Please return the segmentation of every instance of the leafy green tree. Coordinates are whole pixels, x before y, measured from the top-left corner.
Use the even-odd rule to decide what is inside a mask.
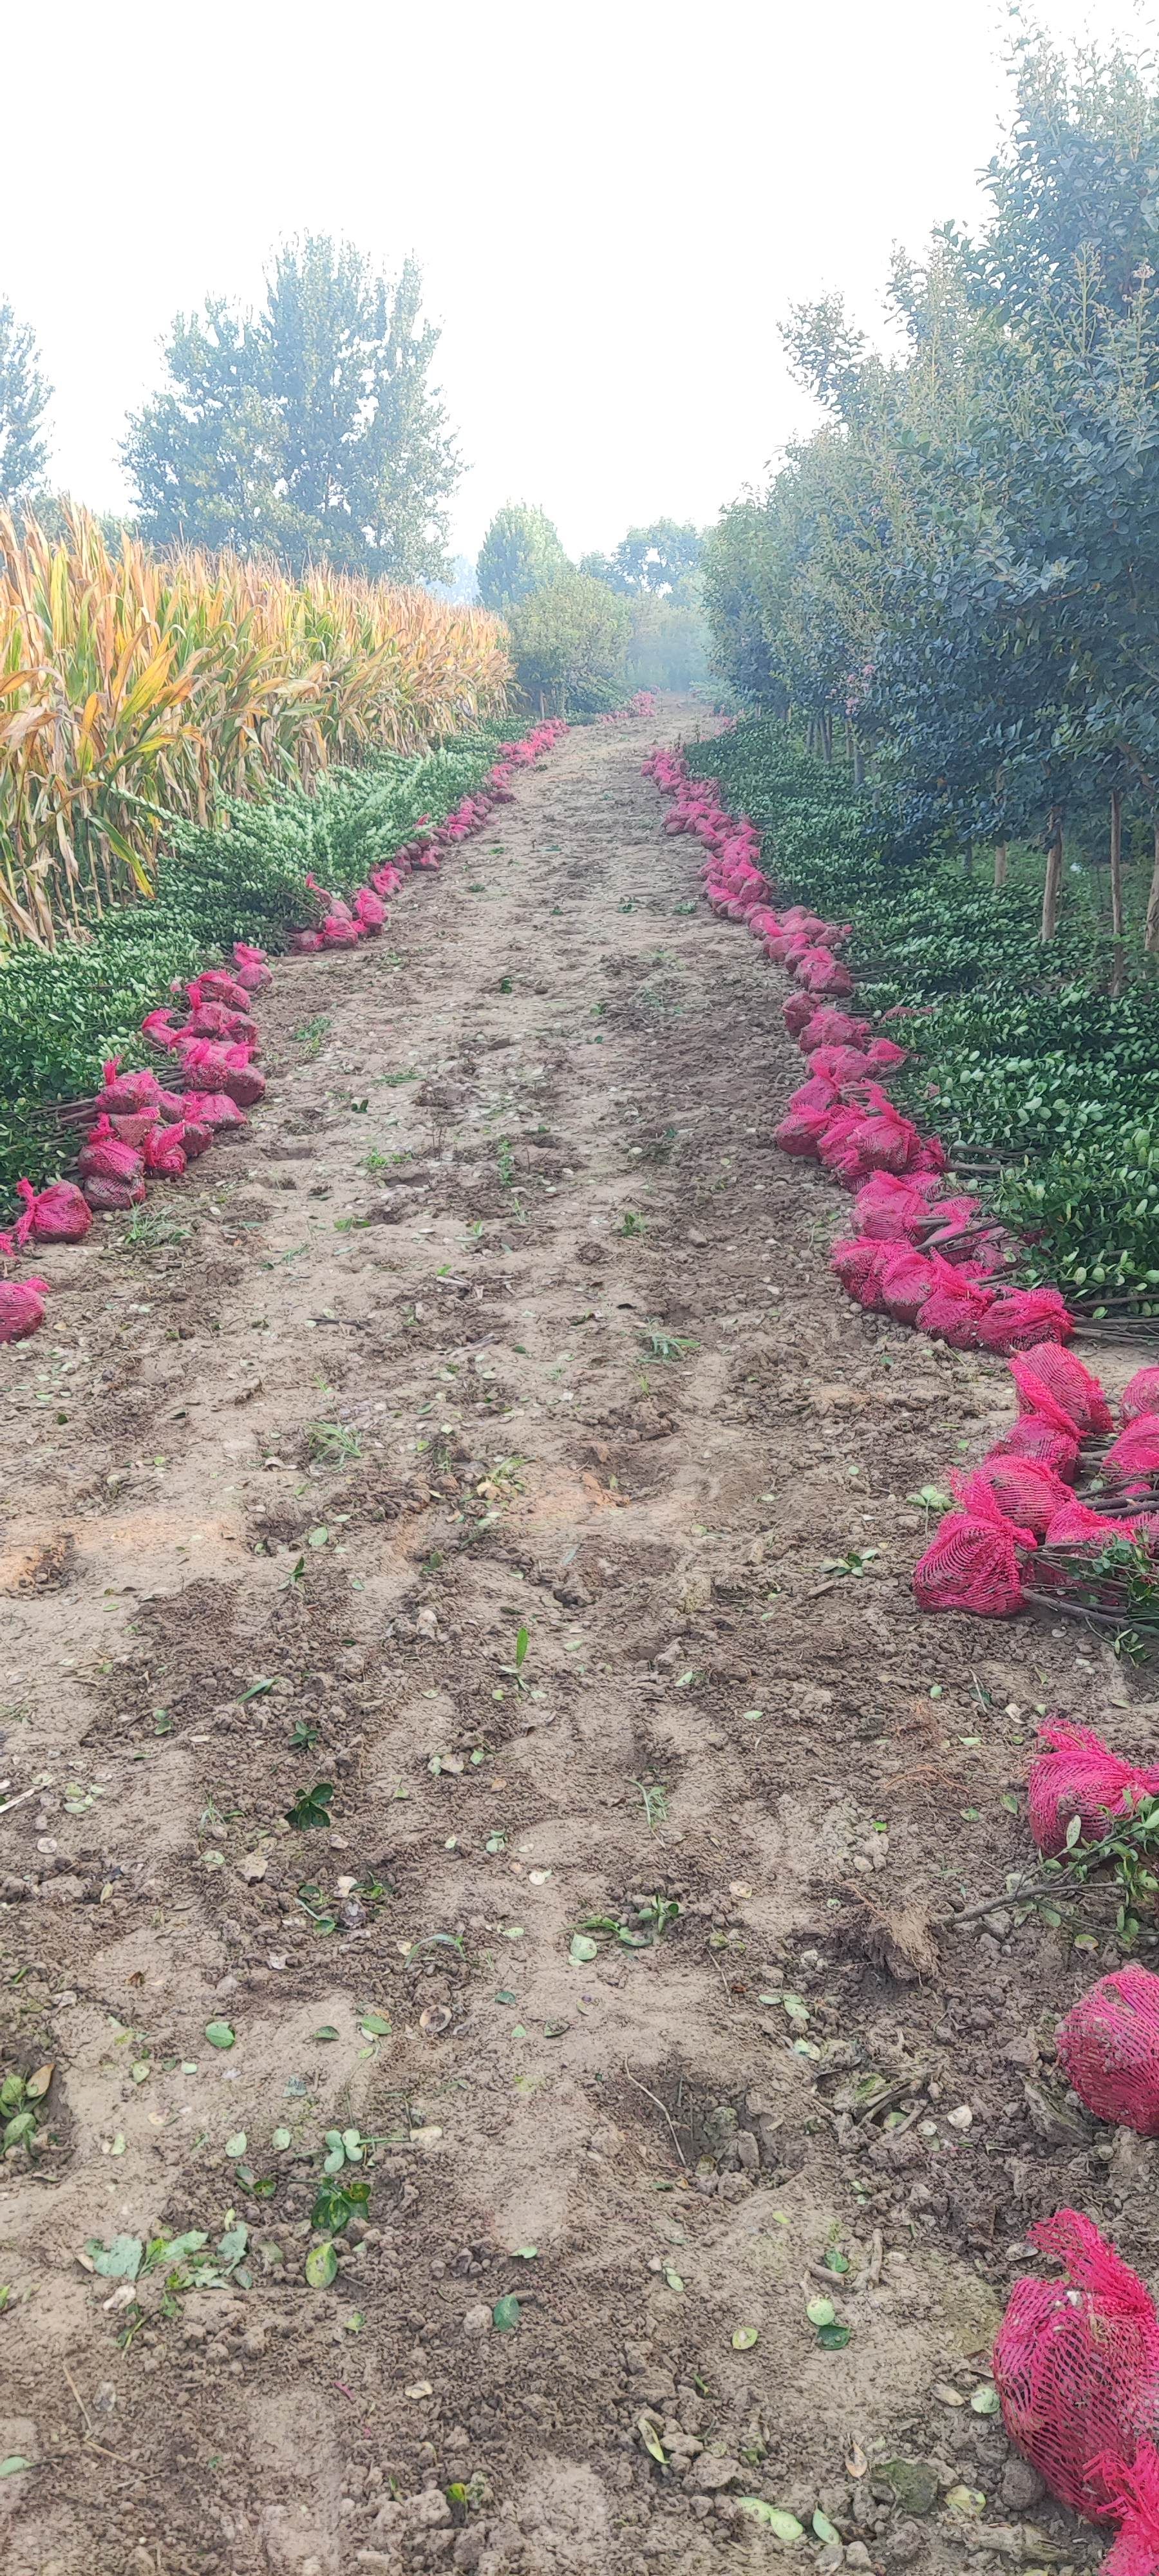
[[[31,327],[17,323],[11,303],[0,301],[0,501],[9,506],[26,498],[46,469],[48,451],[43,424],[51,391],[40,372],[38,351]]]
[[[670,518],[659,518],[648,526],[630,529],[611,557],[594,554],[583,557],[581,569],[625,594],[667,596],[687,604],[691,596],[703,549],[702,537],[692,523],[679,524]]]
[[[142,535],[160,545],[188,542],[249,552],[268,547],[295,574],[317,561],[401,581],[439,580],[445,571],[446,505],[461,470],[440,397],[428,381],[439,334],[421,317],[421,274],[409,259],[394,282],[377,272],[352,244],[307,234],[276,252],[262,312],[238,315],[221,299],[208,299],[204,315],[177,318],[166,355],[168,385],[130,423],[123,454],[138,495]]]
[[[515,608],[510,619],[516,671],[521,686],[530,697],[540,696],[554,713],[595,713],[614,705],[623,691],[626,648],[632,621],[628,603],[592,577],[570,570],[525,597]]]
[[[571,569],[556,528],[540,506],[509,502],[496,513],[485,535],[475,570],[481,605],[505,617],[534,592]]]

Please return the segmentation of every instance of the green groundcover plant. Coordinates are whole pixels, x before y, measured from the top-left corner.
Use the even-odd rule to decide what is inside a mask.
[[[1115,998],[1108,994],[1113,952],[1081,901],[1069,907],[1048,950],[1039,936],[1041,858],[1011,856],[1010,883],[1003,889],[906,839],[889,804],[854,789],[847,776],[803,753],[778,721],[752,720],[688,752],[692,772],[720,777],[729,810],[748,812],[764,834],[765,863],[785,901],[804,901],[855,929],[850,952],[860,1006],[877,1015],[899,1003],[920,1014],[894,1030],[914,1052],[896,1091],[923,1126],[939,1131],[957,1165],[979,1188],[989,1206],[1028,1237],[1022,1275],[1055,1282],[1081,1302],[1114,1307],[1128,1299],[1159,1308],[1159,995],[1150,977]]]
[[[0,1214],[21,1172],[39,1184],[59,1174],[70,1149],[51,1113],[52,1103],[84,1096],[99,1086],[102,1059],[118,1054],[129,1064],[158,1061],[138,1034],[143,1016],[167,998],[170,985],[229,955],[234,939],[248,940],[274,953],[284,948],[289,930],[313,921],[317,909],[304,881],[310,872],[332,891],[349,894],[406,839],[424,814],[438,821],[481,783],[511,725],[510,718],[450,739],[442,748],[416,757],[382,754],[363,767],[327,771],[312,794],[294,790],[260,804],[239,801],[212,829],[178,825],[162,858],[156,896],[108,913],[88,935],[48,953],[30,945],[10,953],[0,967]]]

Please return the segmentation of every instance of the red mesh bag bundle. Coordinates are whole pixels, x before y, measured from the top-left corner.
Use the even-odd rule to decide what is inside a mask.
[[[132,1115],[160,1105],[165,1096],[157,1074],[146,1067],[125,1073],[120,1072],[120,1058],[106,1061],[102,1067],[104,1088],[98,1097],[100,1110]]]
[[[1070,2083],[1086,2109],[1096,2117],[1148,2136],[1159,2136],[1159,1978],[1136,1962],[1130,1962],[1100,1979],[1080,1997],[1056,2030],[1058,2056]]]
[[[878,1171],[859,1191],[854,1203],[854,1211],[864,1232],[882,1241],[913,1241],[925,1227],[934,1213],[929,1203],[936,1186],[936,1176],[905,1177]]]
[[[888,1039],[879,1037],[872,1040],[867,1052],[870,1065],[874,1071],[882,1072],[899,1069],[908,1059],[909,1051]]]
[[[1029,1348],[1011,1368],[1022,1413],[1037,1402],[1033,1389],[1043,1388],[1083,1435],[1111,1432],[1113,1425],[1111,1412],[1099,1380],[1074,1354],[1060,1349],[1052,1339],[1045,1339],[1041,1345]]]
[[[175,1178],[179,1177],[185,1172],[187,1159],[183,1144],[185,1131],[183,1123],[155,1129],[145,1138],[143,1149],[144,1168],[150,1175]]]
[[[812,1076],[799,1086],[790,1096],[786,1106],[788,1113],[820,1109],[831,1111],[839,1105],[838,1091],[832,1080],[817,1075]]]
[[[146,1137],[153,1133],[161,1123],[160,1113],[156,1108],[136,1115],[124,1116],[113,1114],[109,1120],[110,1127],[118,1140],[138,1149],[143,1146]]]
[[[882,1296],[886,1310],[896,1322],[913,1326],[935,1284],[933,1264],[909,1244],[882,1247],[880,1274]]]
[[[88,1134],[78,1156],[78,1167],[84,1181],[95,1178],[118,1183],[130,1183],[140,1176],[142,1168],[141,1152],[114,1136],[109,1117],[102,1113]]]
[[[247,992],[253,992],[268,989],[273,983],[272,973],[266,961],[265,954],[261,949],[238,940],[234,943],[233,952],[238,981]]]
[[[212,1129],[241,1127],[247,1123],[242,1110],[228,1094],[209,1091],[185,1093],[180,1104],[183,1123],[188,1125],[191,1121]]]
[[[1058,1550],[1101,1549],[1112,1540],[1122,1538],[1132,1541],[1149,1536],[1144,1515],[1138,1521],[1110,1516],[1092,1508],[1073,1495],[1065,1497],[1051,1521],[1046,1534],[1047,1547]]]
[[[1141,2445],[1130,2469],[1122,2470],[1110,2456],[1095,2464],[1108,2496],[1108,2518],[1118,2524],[1117,2536],[1103,2563],[1102,2576],[1155,2576],[1159,2566],[1159,2454],[1149,2441]]]
[[[834,1243],[830,1255],[830,1265],[847,1294],[867,1311],[884,1311],[880,1274],[882,1260],[889,1247],[863,1237]]]
[[[246,1008],[237,1009],[206,990],[198,978],[186,987],[191,1012],[181,1036],[209,1036],[246,1044],[252,1051],[257,1052],[258,1036],[257,1025]],[[243,1006],[247,997],[242,995]]]
[[[192,1042],[182,1064],[182,1080],[191,1092],[225,1092],[240,1108],[254,1105],[265,1096],[265,1079],[249,1062],[244,1049],[217,1045],[207,1039]]]
[[[797,979],[803,988],[821,998],[837,998],[852,995],[855,989],[854,979],[846,968],[825,948],[817,947],[797,963]]]
[[[37,1193],[27,1178],[17,1181],[17,1193],[25,1202],[24,1211],[17,1224],[16,1241],[21,1247],[30,1240],[42,1242],[75,1242],[83,1239],[92,1224],[91,1212],[79,1187],[69,1182],[58,1182]]]
[[[796,991],[788,997],[783,1006],[784,1024],[789,1035],[803,1041],[803,1032],[816,1014],[811,997]]]
[[[825,1046],[812,1051],[809,1057],[809,1074],[826,1079],[838,1086],[863,1082],[872,1075],[873,1069],[867,1055],[851,1046]]]
[[[1078,1424],[1064,1403],[1055,1395],[1045,1379],[1026,1365],[1025,1357],[1010,1359],[1010,1371],[1018,1398],[1020,1417],[1033,1416],[1077,1442],[1081,1435]]]
[[[364,886],[358,890],[355,896],[355,912],[367,933],[375,933],[381,929],[386,919],[386,908],[379,894]]]
[[[988,1491],[1005,1517],[1029,1530],[1037,1541],[1046,1538],[1054,1518],[1074,1500],[1059,1477],[1041,1462],[991,1456],[968,1475],[951,1475],[951,1486],[964,1512],[974,1512],[982,1490]]]
[[[936,1274],[935,1285],[917,1317],[918,1328],[931,1337],[943,1339],[953,1348],[967,1350],[976,1348],[978,1326],[993,1300],[993,1291],[971,1279],[968,1274],[970,1265],[955,1266],[936,1253],[930,1256]]]
[[[1028,1291],[1008,1290],[1000,1292],[978,1330],[978,1347],[997,1355],[1026,1352],[1042,1344],[1045,1336],[1052,1336],[1055,1347],[1074,1332],[1074,1323],[1059,1292],[1049,1288],[1036,1288]]]
[[[947,1170],[948,1158],[942,1139],[933,1134],[918,1140],[918,1147],[909,1166],[910,1172],[942,1174]]]
[[[200,1157],[213,1144],[214,1130],[208,1122],[200,1118],[181,1122],[179,1130],[181,1148],[187,1163]]]
[[[1031,2242],[1064,2265],[1066,2279],[1046,2283],[1026,2276],[1016,2282],[993,2348],[992,2369],[1007,2434],[1056,2496],[1088,2520],[1123,2520],[1122,2541],[1130,2541],[1134,2505],[1123,2508],[1124,2495],[1151,2492],[1150,2439],[1159,2405],[1159,2317],[1145,2283],[1126,2265],[1090,2219],[1069,2208],[1028,2230]],[[1118,2544],[1103,2568],[1120,2576],[1153,2576],[1154,2556],[1121,2556]]]
[[[774,1131],[774,1143],[787,1154],[800,1158],[817,1158],[825,1133],[835,1113],[832,1109],[817,1108],[800,1112],[790,1111]]]
[[[0,1345],[26,1339],[44,1322],[43,1298],[48,1292],[48,1283],[39,1277],[31,1277],[19,1282],[0,1280]],[[0,1250],[10,1243],[10,1238],[0,1238]]]
[[[388,899],[400,891],[405,881],[403,873],[397,865],[392,864],[373,871],[371,881],[376,890],[384,899]]]
[[[1119,1400],[1121,1418],[1125,1425],[1142,1414],[1159,1413],[1159,1367],[1145,1366],[1136,1372],[1125,1387]]]
[[[363,934],[362,925],[347,915],[339,915],[333,912],[326,915],[321,926],[321,940],[323,946],[352,946],[358,943]]]
[[[837,1113],[822,1147],[821,1160],[847,1187],[865,1181],[875,1169],[904,1174],[918,1139],[911,1122],[900,1115],[877,1084],[865,1084],[865,1105]]]
[[[1104,1484],[1126,1498],[1144,1500],[1150,1497],[1159,1478],[1159,1412],[1137,1416],[1118,1436],[1105,1453],[1101,1470]]]
[[[938,1199],[930,1205],[922,1220],[925,1249],[942,1251],[948,1259],[968,1257],[973,1250],[973,1222],[979,1212],[979,1202],[965,1194]],[[925,1187],[930,1188],[932,1176],[924,1175]]]
[[[289,933],[287,945],[291,954],[308,954],[317,952],[323,946],[320,931],[313,929],[294,930]]]
[[[146,1183],[142,1173],[127,1181],[114,1180],[96,1172],[84,1180],[83,1187],[86,1200],[93,1212],[106,1213],[125,1211],[146,1198]]]
[[[1046,1465],[1064,1481],[1073,1482],[1078,1464],[1078,1441],[1075,1435],[1068,1436],[1037,1416],[1028,1415],[1017,1422],[993,1444],[990,1455],[1025,1459]]]
[[[1159,1795],[1159,1768],[1143,1769],[1122,1759],[1092,1730],[1053,1720],[1039,1728],[1039,1744],[1046,1748],[1035,1756],[1028,1777],[1028,1822],[1033,1841],[1045,1857],[1059,1857],[1066,1849],[1067,1827],[1076,1815],[1081,1821],[1081,1840],[1094,1843],[1104,1838],[1111,1821],[1134,1810],[1142,1797]]]
[[[1034,1549],[1033,1533],[1009,1521],[988,1489],[981,1489],[970,1512],[956,1511],[945,1516],[932,1542],[913,1572],[913,1589],[920,1609],[939,1612],[958,1611],[984,1617],[1013,1615],[1023,1604],[1018,1548]]]
[[[196,980],[196,989],[200,997],[220,1003],[234,1011],[248,1016],[250,1011],[250,995],[237,979],[223,970],[209,969],[202,971]],[[186,988],[192,998],[195,987],[191,985]]]
[[[828,1006],[811,1007],[806,1017],[790,1020],[790,1012],[799,1014],[809,997],[801,993],[790,997],[784,1007],[785,1023],[791,1034],[798,1036],[802,1051],[810,1054],[819,1046],[827,1044],[850,1044],[859,1046],[870,1036],[870,1025],[867,1021],[855,1019],[839,1009]]]

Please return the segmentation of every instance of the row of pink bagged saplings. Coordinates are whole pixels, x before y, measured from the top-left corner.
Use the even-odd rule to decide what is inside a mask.
[[[958,1506],[945,1517],[914,1571],[913,1588],[920,1607],[936,1611],[961,1611],[980,1616],[1010,1616],[1025,1605],[1024,1577],[1028,1570],[1039,1599],[1063,1582],[1076,1560],[1093,1559],[1113,1540],[1126,1539],[1159,1556],[1159,1368],[1145,1367],[1135,1373],[1120,1397],[1120,1425],[1109,1446],[1091,1448],[1117,1429],[1100,1382],[1073,1354],[1048,1340],[1009,1362],[1018,1402],[1018,1418],[973,1471],[949,1478]],[[1083,1464],[1098,1472],[1102,1509],[1071,1491]]]
[[[664,830],[696,838],[709,853],[701,868],[707,900],[718,915],[746,925],[770,961],[783,966],[802,989],[785,1002],[784,1022],[808,1061],[808,1078],[792,1095],[775,1137],[781,1151],[817,1161],[844,1186],[860,1190],[854,1206],[860,1233],[835,1245],[831,1263],[843,1287],[866,1311],[879,1312],[958,1347],[1006,1354],[1047,1338],[1066,1340],[1074,1327],[1057,1290],[1005,1288],[994,1272],[1005,1247],[999,1231],[985,1224],[976,1199],[938,1194],[947,1156],[937,1136],[926,1137],[889,1101],[881,1080],[906,1062],[908,1051],[835,1005],[854,994],[854,979],[836,953],[850,935],[849,925],[826,922],[799,904],[777,912],[760,866],[760,834],[747,816],[731,817],[721,805],[716,782],[689,780],[681,755],[660,750],[644,764],[645,772],[673,801]]]
[[[1118,2526],[1103,2576],[1157,2576],[1159,2562],[1159,2317],[1149,2290],[1087,2216],[1065,2208],[1028,2232],[1035,2247],[1062,2262],[1064,2279],[1046,2282],[1025,2276],[1015,2287],[993,2349],[992,2366],[1007,2433],[1057,2497],[1086,2519]],[[1077,2001],[1056,2029],[1057,2057],[1073,2090],[1090,2115],[1149,2137],[1159,2136],[1159,1977],[1135,1961],[1105,1975]],[[1099,1842],[1144,1799],[1159,1798],[1159,1767],[1141,1768],[1116,1755],[1092,1730],[1054,1721],[1043,1726],[1029,1778],[1028,1814],[1033,1840],[1046,1857],[1065,1858],[1075,1827],[1084,1846]]]
[[[254,1067],[258,1032],[250,1014],[253,995],[273,981],[262,950],[237,942],[232,970],[208,969],[186,987],[187,1017],[175,1028],[171,1008],[148,1014],[141,1032],[176,1058],[182,1088],[167,1089],[148,1067],[122,1072],[119,1058],[106,1061],[96,1111],[77,1158],[78,1181],[60,1180],[38,1192],[26,1178],[16,1184],[23,1208],[13,1229],[0,1235],[0,1258],[15,1259],[31,1244],[77,1243],[87,1235],[94,1214],[126,1209],[144,1200],[149,1178],[177,1179],[210,1146],[217,1130],[244,1124],[244,1109],[264,1097],[264,1078]],[[47,1282],[33,1275],[20,1280],[0,1279],[0,1343],[23,1340],[43,1323]]]
[[[24,1206],[13,1230],[0,1234],[0,1259],[12,1260],[34,1243],[80,1242],[89,1230],[93,1214],[126,1210],[144,1199],[149,1178],[178,1179],[222,1129],[245,1124],[244,1111],[264,1098],[265,1082],[254,1061],[260,1049],[251,999],[273,981],[262,950],[237,941],[232,969],[208,968],[185,987],[187,1014],[177,1026],[172,1005],[146,1015],[141,1033],[175,1062],[180,1088],[167,1089],[149,1068],[121,1072],[118,1058],[105,1063],[96,1116],[77,1157],[78,1182],[62,1180],[39,1192],[25,1179],[16,1185]],[[495,805],[512,801],[511,776],[551,750],[567,727],[557,718],[540,724],[521,740],[504,743],[480,793],[464,799],[440,827],[416,826],[416,836],[355,895],[352,908],[307,877],[319,907],[319,927],[291,934],[290,948],[308,952],[328,945],[350,945],[384,927],[386,897],[399,890],[411,865],[437,870],[441,854],[483,828]],[[42,1325],[48,1282],[32,1275],[20,1281],[0,1278],[0,1344],[25,1339]]]
[[[479,792],[464,798],[439,827],[426,816],[420,818],[410,842],[397,849],[392,862],[372,872],[369,884],[357,890],[350,903],[322,888],[312,875],[306,883],[319,902],[320,916],[316,926],[293,932],[288,943],[292,953],[311,953],[328,946],[351,946],[384,927],[386,901],[400,890],[411,867],[437,873],[442,855],[485,827],[496,805],[512,801],[511,775],[515,769],[528,767],[552,748],[568,728],[562,719],[547,719],[520,741],[502,744],[496,761]]]

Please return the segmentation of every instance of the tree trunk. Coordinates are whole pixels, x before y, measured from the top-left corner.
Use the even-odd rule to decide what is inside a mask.
[[[1144,945],[1147,954],[1159,954],[1159,820],[1154,826],[1154,864],[1147,909]]]
[[[855,731],[853,741],[853,781],[855,789],[862,790],[865,784],[865,768],[863,750]]]
[[[1008,845],[1004,840],[995,845],[994,854],[994,886],[996,891],[1006,888],[1008,881]]]
[[[1063,830],[1063,812],[1061,806],[1051,808],[1048,824],[1049,837],[1047,849],[1043,893],[1041,943],[1048,943],[1056,936],[1059,913],[1064,853]]]
[[[1115,788],[1110,797],[1110,877],[1112,933],[1116,940],[1121,940],[1124,932],[1122,873],[1122,791]]]
[[[974,847],[973,840],[969,839],[966,844],[963,853],[963,865],[965,874],[969,876],[973,873],[974,859]]]

